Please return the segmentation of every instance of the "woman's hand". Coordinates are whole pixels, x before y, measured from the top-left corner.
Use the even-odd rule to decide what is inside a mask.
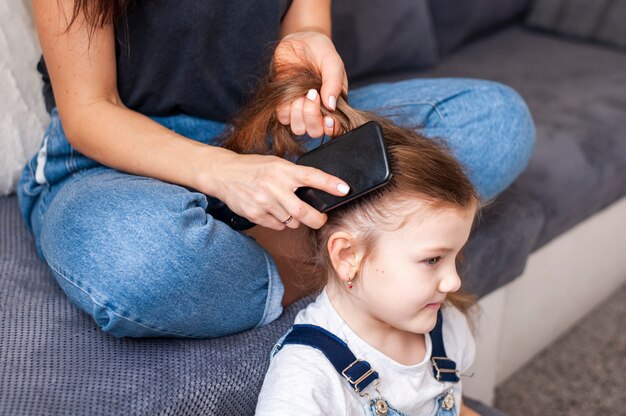
[[[302,223],[312,228],[318,229],[326,222],[327,216],[319,212],[298,198],[294,193],[298,187],[312,187],[337,196],[344,196],[350,188],[343,181],[318,169],[298,165],[275,156],[259,155],[242,155],[230,152],[218,160],[214,159],[213,170],[207,177],[214,191],[209,193],[224,202],[234,212],[261,226],[282,231],[285,227],[296,228]]]
[[[304,59],[310,59],[315,66],[319,69],[322,76],[322,86],[320,91],[310,90],[307,95],[277,108],[277,118],[284,125],[290,125],[293,133],[297,135],[302,135],[306,133],[313,138],[319,138],[325,134],[332,137],[342,133],[331,116],[323,118],[320,107],[322,103],[328,110],[335,111],[337,98],[341,92],[347,93],[348,83],[344,65],[331,40],[326,34],[314,30],[294,32],[285,36],[277,46],[274,57],[279,71],[281,63],[288,63],[292,61],[300,62]],[[276,75],[280,78],[280,72]]]

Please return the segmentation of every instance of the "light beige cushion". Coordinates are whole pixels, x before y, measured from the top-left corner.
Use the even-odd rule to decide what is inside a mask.
[[[43,131],[48,119],[43,102],[41,80],[35,68],[40,52],[29,8],[22,0],[0,1],[0,64],[0,195],[6,195],[13,192],[22,169],[27,159],[35,153],[42,139]]]

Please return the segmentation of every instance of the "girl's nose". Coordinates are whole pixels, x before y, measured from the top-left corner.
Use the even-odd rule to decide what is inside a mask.
[[[445,274],[443,278],[440,282],[438,290],[442,293],[448,293],[458,291],[461,285],[461,280],[456,270],[454,270]]]

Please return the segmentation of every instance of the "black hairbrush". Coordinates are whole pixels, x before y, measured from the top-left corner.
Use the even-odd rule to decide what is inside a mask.
[[[326,212],[379,188],[388,183],[392,177],[389,158],[381,128],[376,122],[370,121],[355,129],[324,144],[301,156],[295,163],[299,165],[314,167],[339,178],[346,182],[350,187],[349,193],[344,196],[335,196],[320,190],[308,187],[297,188],[296,195],[302,200],[321,212]]]

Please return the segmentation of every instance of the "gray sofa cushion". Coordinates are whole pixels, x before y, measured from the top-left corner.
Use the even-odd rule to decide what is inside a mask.
[[[355,79],[371,73],[379,73],[392,70],[413,69],[429,66],[435,63],[437,58],[436,40],[433,32],[427,0],[394,0],[392,8],[387,0],[342,0],[332,2],[333,38],[336,48],[342,57],[349,77]]]
[[[500,26],[514,19],[527,10],[530,0],[429,0],[434,28],[440,53],[444,55],[461,45],[472,36]]]
[[[626,0],[596,0],[592,1],[582,0],[535,0],[526,21],[529,26],[579,38],[603,42],[612,45],[626,48]]]

